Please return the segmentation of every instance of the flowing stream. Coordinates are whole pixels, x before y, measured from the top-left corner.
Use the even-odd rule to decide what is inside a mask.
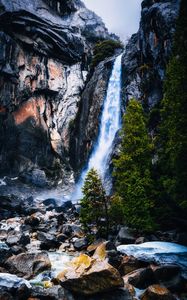
[[[108,167],[108,159],[111,153],[114,139],[121,125],[121,96],[120,98],[121,90],[121,72],[122,68],[121,64],[122,54],[116,58],[113,68],[109,81],[106,98],[105,98],[103,110],[101,115],[101,119],[99,133],[97,141],[90,157],[86,168],[82,172],[80,179],[75,188],[75,191],[72,196],[73,200],[78,200],[83,196],[81,191],[86,175],[91,168],[93,168],[97,170],[103,180],[104,180]]]

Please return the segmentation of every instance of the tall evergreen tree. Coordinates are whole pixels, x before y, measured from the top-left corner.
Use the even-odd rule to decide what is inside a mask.
[[[162,105],[161,114],[161,120],[159,136],[159,147],[158,158],[159,156],[158,164],[160,168],[161,176],[161,184],[165,194],[165,199],[167,199],[168,205],[172,207],[173,213],[176,214],[178,207],[178,212],[185,215],[187,211],[187,4],[186,0],[182,0],[180,12],[175,35],[173,54],[167,69],[167,78],[165,82],[164,90],[165,94],[161,104]]]
[[[94,224],[95,224],[100,231],[100,225],[100,220],[105,217],[105,230],[107,235],[108,233],[108,214],[107,199],[104,188],[103,187],[101,179],[96,171],[93,167],[88,173],[85,179],[84,185],[82,189],[83,194],[83,198],[81,200],[81,205],[80,220],[86,230],[89,231],[89,225]]]
[[[152,143],[146,128],[146,122],[142,106],[138,101],[132,99],[129,103],[124,118],[123,127],[121,133],[122,141],[119,158],[114,161],[114,168],[115,186],[117,194],[122,198],[125,218],[126,222],[130,225],[139,229],[150,231],[153,227],[153,221],[151,215],[151,210],[153,206],[153,203],[151,195],[152,188],[151,169],[152,162],[151,161]]]

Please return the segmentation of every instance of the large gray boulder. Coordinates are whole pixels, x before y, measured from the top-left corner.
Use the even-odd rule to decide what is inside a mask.
[[[15,275],[8,274],[6,273],[0,273],[0,299],[17,300],[22,299],[26,299],[29,297],[30,293],[31,287],[30,283],[26,280],[18,277]]]
[[[46,252],[37,253],[36,254],[32,253],[22,253],[15,256],[12,256],[6,260],[5,267],[13,274],[15,274],[20,276],[24,276],[28,278],[30,278],[35,275],[43,271],[47,270],[51,268],[51,263],[49,259],[48,255]]]

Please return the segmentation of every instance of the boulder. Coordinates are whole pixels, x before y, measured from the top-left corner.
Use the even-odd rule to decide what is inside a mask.
[[[145,289],[146,288],[150,285],[154,284],[155,283],[155,279],[154,274],[151,268],[140,268],[142,269],[138,269],[130,273],[125,276],[124,275],[124,279],[125,283],[128,283],[132,285],[137,288],[141,289]]]
[[[0,211],[1,209],[0,220],[2,220],[5,216],[6,218],[6,211],[7,213],[7,217],[11,217],[15,215],[15,213],[22,213],[22,199],[16,196],[11,194],[12,195],[0,195]]]
[[[58,234],[57,237],[58,242],[63,243],[67,240],[68,237],[66,235],[62,234]]]
[[[162,265],[160,266],[152,266],[152,268],[155,278],[156,279],[158,283],[163,285],[167,288],[172,291],[180,290],[182,287],[183,282],[182,281],[181,274],[181,270],[179,266],[173,265]]]
[[[152,269],[154,273],[154,275],[158,281],[163,282],[170,280],[177,275],[179,275],[181,271],[180,267],[176,265],[162,265],[160,266],[152,266]]]
[[[55,300],[62,300],[66,299],[65,297],[66,293],[62,287],[57,285],[49,288],[44,288],[40,286],[33,286],[31,292],[30,300],[36,299]],[[68,297],[67,299],[69,299]]]
[[[136,259],[135,257],[131,256],[124,256],[121,262],[121,264],[119,268],[120,274],[123,276],[136,270],[136,269],[148,267],[147,266],[150,264],[144,261],[139,260],[141,259]]]
[[[26,299],[28,298],[30,294],[31,286],[29,282],[27,280],[20,278],[15,275],[13,275],[5,273],[0,273],[0,300],[13,300]]]
[[[167,288],[164,287],[159,285],[153,285],[148,287],[141,297],[141,300],[176,300],[177,298],[172,295]]]
[[[67,220],[64,214],[65,213],[61,213],[56,216],[56,217],[58,225],[59,226],[63,224],[65,222],[67,222]]]
[[[36,214],[32,214],[31,216],[26,217],[25,222],[25,224],[30,226],[33,227],[37,227],[40,223],[40,219]]]
[[[62,286],[67,289],[71,291],[85,296],[92,295],[110,290],[114,288],[123,286],[123,280],[118,271],[110,265],[108,264],[106,260],[102,261],[93,259],[86,255],[82,255],[77,258],[73,260],[70,267],[63,273],[59,274],[57,278]]]
[[[136,245],[122,245],[117,247],[118,251],[127,255],[132,255],[137,258],[152,263],[150,262],[155,262],[158,264],[175,264],[184,265],[183,261],[183,257],[186,257],[187,253],[187,247],[175,243],[163,242],[147,242],[142,244]]]
[[[20,245],[25,246],[30,243],[30,238],[28,234],[14,232],[14,230],[12,233],[12,231],[8,234],[6,242],[9,246]]]
[[[21,174],[20,179],[21,179],[26,183],[30,183],[38,187],[44,188],[43,187],[47,186],[47,179],[46,175],[44,171],[39,169],[33,169],[33,170],[29,172],[25,172]]]
[[[43,250],[55,249],[59,247],[60,245],[60,241],[58,240],[57,239],[53,234],[42,232],[38,232],[37,235],[37,239],[42,242],[41,243],[40,248]]]
[[[69,224],[64,224],[61,228],[61,233],[62,233],[69,237],[72,235],[73,229],[72,231],[72,226]]]
[[[91,254],[93,254],[96,249],[105,242],[107,241],[103,239],[99,239],[95,241],[92,243],[92,244],[88,246],[87,251]]]
[[[45,199],[45,200],[41,202],[46,206],[48,206],[52,205],[54,207],[58,205],[57,202],[57,200],[53,198],[47,198],[49,199]]]
[[[11,250],[7,245],[6,243],[1,243],[0,241],[0,265],[4,265],[3,264],[11,255]]]
[[[117,240],[122,244],[132,244],[134,243],[136,239],[135,238],[130,231],[128,227],[121,227],[121,228],[117,236]]]
[[[45,251],[40,253],[22,253],[16,256],[12,256],[5,261],[5,266],[11,273],[26,277],[27,278],[31,278],[32,276],[37,274],[45,270],[47,270],[51,268],[51,263],[49,259],[48,255]]]
[[[79,239],[78,239],[73,243],[75,250],[80,251],[87,248],[88,244],[88,239],[86,238],[81,238]]]

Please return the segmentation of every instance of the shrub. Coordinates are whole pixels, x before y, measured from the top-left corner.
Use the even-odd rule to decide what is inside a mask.
[[[114,55],[116,49],[123,49],[123,45],[120,41],[110,40],[105,40],[96,44],[93,52],[93,56],[91,66],[93,68],[95,67],[102,61],[106,58]]]

